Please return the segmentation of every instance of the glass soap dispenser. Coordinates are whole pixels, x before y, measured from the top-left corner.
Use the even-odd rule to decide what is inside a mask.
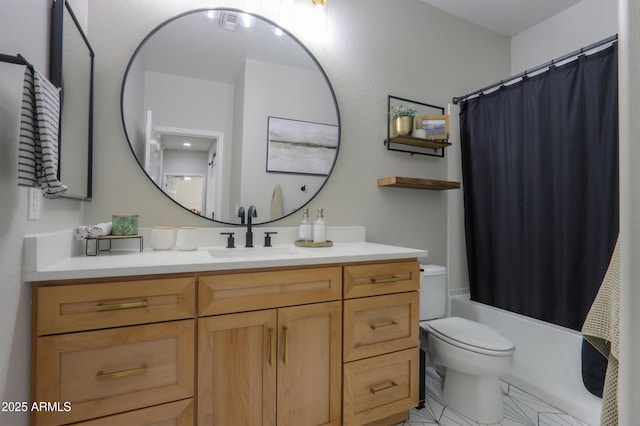
[[[309,220],[309,213],[308,208],[304,208],[303,213],[303,218],[299,226],[299,241],[304,242],[309,242],[313,241],[312,236],[312,226]]]
[[[313,243],[322,243],[326,242],[326,225],[325,221],[323,217],[323,209],[319,207],[318,212],[317,219],[314,224],[313,231]]]

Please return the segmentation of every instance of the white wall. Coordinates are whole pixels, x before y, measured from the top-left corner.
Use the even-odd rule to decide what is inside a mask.
[[[640,285],[640,262],[640,196],[638,189],[640,182],[640,169],[637,165],[640,161],[640,122],[637,118],[640,112],[640,5],[636,0],[620,0],[620,47],[619,51],[620,101],[620,202],[621,211],[620,230],[621,254],[621,310],[619,391],[619,425],[636,424],[640,416],[640,371],[639,367],[640,351],[640,340],[637,332],[640,325]]]
[[[29,401],[30,319],[30,287],[22,282],[22,247],[24,235],[70,228],[80,223],[81,202],[69,200],[48,200],[40,198],[41,205],[40,220],[27,222],[27,188],[17,187],[17,170],[19,117],[24,67],[0,62],[0,291],[2,295],[0,302],[0,401]],[[0,1],[0,53],[14,55],[20,52],[41,72],[48,76],[49,0]],[[0,425],[15,425],[28,424],[28,414],[0,412]]]
[[[428,249],[433,263],[445,264],[447,256],[448,193],[405,189],[378,188],[376,184],[378,178],[393,175],[447,179],[447,160],[385,151],[383,143],[386,127],[386,97],[390,94],[446,107],[452,96],[468,91],[509,72],[509,39],[446,14],[418,0],[391,2],[383,0],[330,1],[328,21],[329,39],[322,41],[313,39],[301,28],[291,28],[293,33],[310,48],[327,73],[336,93],[342,121],[342,136],[340,152],[334,171],[320,195],[309,206],[311,212],[323,207],[328,225],[365,225],[370,241]],[[107,2],[92,2],[89,17],[90,37],[96,51],[97,70],[96,81],[96,157],[102,160],[95,165],[95,200],[86,208],[86,221],[99,223],[115,211],[140,213],[141,226],[168,225],[211,226],[215,224],[192,215],[173,205],[148,181],[131,156],[120,122],[119,98],[122,75],[131,54],[146,34],[165,19],[183,11],[204,6],[233,6],[234,2],[221,0],[176,2],[165,0],[115,0]],[[278,222],[279,226],[296,226],[301,218],[291,217]],[[278,22],[278,15],[267,10],[262,14]],[[114,173],[112,164],[118,164],[118,172]]]
[[[342,141],[336,169],[319,197],[310,204],[310,211],[323,207],[329,225],[365,225],[371,241],[429,249],[434,263],[445,263],[447,255],[447,193],[376,187],[376,178],[392,175],[401,175],[447,179],[447,161],[442,159],[387,152],[382,145],[386,127],[386,97],[390,94],[444,106],[454,94],[463,93],[509,71],[509,39],[450,16],[417,0],[394,2],[383,0],[351,0],[346,2],[331,2],[329,9],[329,39],[325,42],[313,41],[299,28],[293,32],[312,50],[327,73],[336,91],[342,119]],[[17,138],[22,69],[16,65],[0,64],[0,200],[0,256],[2,299],[0,303],[0,389],[3,401],[27,401],[29,385],[30,291],[21,278],[23,235],[70,228],[81,223],[107,222],[115,211],[140,213],[141,226],[168,225],[210,226],[215,224],[192,215],[170,202],[147,178],[130,152],[120,119],[120,93],[122,78],[131,54],[146,34],[166,18],[187,10],[207,6],[238,6],[232,1],[113,0],[90,2],[88,35],[95,52],[94,195],[92,203],[63,200],[42,200],[41,220],[33,222],[26,221],[26,189],[16,187]],[[0,1],[0,53],[22,53],[46,73],[48,57],[49,0]],[[28,425],[28,414],[0,413],[0,425]],[[298,217],[278,222],[278,226],[298,225]],[[267,18],[278,20],[275,14],[265,13]],[[73,0],[74,5],[87,0]]]
[[[231,136],[233,98],[233,85],[228,83],[205,80],[152,72],[145,72],[145,101],[144,110],[153,110],[153,125],[157,126],[216,131],[223,132],[227,138]]]
[[[511,38],[511,76],[549,61],[616,34],[618,30],[618,6],[615,0],[583,0],[575,5],[537,25]]]
[[[271,201],[275,184],[281,185],[285,214],[291,207],[300,207],[311,194],[315,194],[326,178],[321,176],[275,173],[266,173],[267,150],[268,116],[337,125],[333,98],[329,95],[324,78],[317,72],[254,60],[247,60],[245,65],[244,102],[242,141],[242,176],[240,204],[246,207],[252,204],[256,206],[260,221],[270,220]],[[300,190],[301,186],[306,186],[306,193]],[[267,86],[263,85],[265,80],[272,82]]]
[[[300,28],[292,31],[312,50],[327,73],[336,91],[342,119],[342,142],[336,169],[319,197],[310,204],[311,211],[322,206],[330,225],[367,225],[368,240],[428,249],[431,263],[447,264],[449,251],[459,266],[464,263],[460,250],[462,231],[459,215],[461,191],[438,192],[377,188],[376,178],[393,175],[459,179],[456,126],[452,123],[452,148],[447,151],[447,160],[388,152],[383,149],[386,114],[386,96],[390,94],[445,106],[453,96],[468,92],[612,34],[610,15],[616,13],[614,0],[585,0],[560,15],[567,28],[555,25],[516,36],[512,45],[509,39],[464,22],[416,0],[397,2],[381,0],[351,0],[330,3],[328,27],[330,38],[325,42],[311,40]],[[112,212],[136,212],[141,214],[141,226],[170,225],[215,226],[176,207],[148,181],[129,151],[120,118],[120,85],[128,60],[141,39],[164,19],[189,9],[210,6],[237,6],[230,0],[189,1],[151,0],[114,0],[91,3],[89,14],[89,37],[96,53],[94,202],[84,205],[84,215],[81,221],[82,203],[69,200],[42,200],[41,220],[32,223],[26,220],[26,189],[16,187],[17,129],[22,73],[21,67],[0,63],[0,267],[2,271],[0,313],[0,391],[3,401],[24,401],[28,400],[30,293],[21,278],[21,248],[23,235],[69,228],[80,223],[98,223],[109,219]],[[40,69],[47,71],[48,53],[49,0],[0,1],[0,53],[22,53]],[[627,391],[621,397],[629,420],[640,418],[637,405],[638,374],[628,362],[621,385]],[[28,424],[28,416],[0,412],[0,425]],[[637,200],[630,198],[635,214],[620,226],[638,236]],[[629,195],[639,182],[637,171],[622,184]],[[630,29],[640,17],[636,5],[626,18]],[[636,294],[628,288],[627,308],[640,303]],[[630,81],[640,81],[636,55]],[[629,349],[628,360],[637,359],[637,341]],[[637,136],[638,120],[628,121],[631,135]],[[297,225],[298,217],[278,222],[279,226]],[[640,100],[636,83],[631,101],[636,107]],[[510,47],[526,57],[510,59]],[[636,149],[632,151],[636,164],[640,160]],[[72,6],[79,5],[87,0],[72,0]],[[465,276],[458,266],[452,272]],[[279,19],[273,14],[265,13],[266,18]],[[453,107],[450,114],[457,116],[457,107]],[[633,332],[627,321],[626,334]]]

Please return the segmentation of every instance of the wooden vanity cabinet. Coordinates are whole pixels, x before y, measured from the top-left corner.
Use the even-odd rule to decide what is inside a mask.
[[[355,425],[388,426],[400,422],[418,401],[418,310],[419,264],[413,260],[328,265],[215,272],[33,283],[31,402],[60,403],[60,410],[31,412],[32,425],[84,424],[93,426],[123,424],[140,425],[162,424],[189,425],[259,425],[272,426]]]
[[[193,417],[195,338],[195,277],[155,278],[130,281],[97,282],[35,283],[33,289],[34,315],[33,322],[31,398],[33,402],[58,404],[60,408],[32,412],[32,424],[43,425],[67,424],[140,410],[135,417],[141,424],[153,424],[152,419],[172,417],[186,424]],[[181,401],[178,405],[164,405]]]
[[[331,267],[271,272],[259,272],[201,277],[199,287],[200,313],[223,310],[229,305],[246,312],[199,317],[198,347],[198,425],[263,425],[268,426],[341,425],[342,337],[341,267]],[[251,296],[255,290],[260,296]],[[225,303],[215,303],[225,298]],[[262,307],[270,308],[250,311]]]
[[[343,425],[393,425],[407,419],[409,409],[418,405],[419,395],[419,265],[416,261],[384,262],[356,265],[345,265],[344,270],[344,332]]]

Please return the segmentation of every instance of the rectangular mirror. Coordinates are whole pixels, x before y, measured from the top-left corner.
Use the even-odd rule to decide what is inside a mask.
[[[93,79],[94,53],[86,36],[75,14],[66,0],[53,0],[51,19],[50,82],[61,88],[61,108],[59,132],[59,180],[69,187],[64,197],[86,201],[90,201],[92,196],[92,155],[93,133]]]

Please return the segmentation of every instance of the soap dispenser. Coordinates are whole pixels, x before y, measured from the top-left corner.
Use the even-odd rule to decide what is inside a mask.
[[[299,241],[305,242],[309,242],[313,241],[312,236],[312,226],[309,220],[309,212],[307,207],[303,211],[303,218],[299,226]]]
[[[323,209],[319,207],[318,212],[317,219],[314,224],[313,231],[313,243],[322,243],[326,242],[326,225],[325,221],[323,217]]]

